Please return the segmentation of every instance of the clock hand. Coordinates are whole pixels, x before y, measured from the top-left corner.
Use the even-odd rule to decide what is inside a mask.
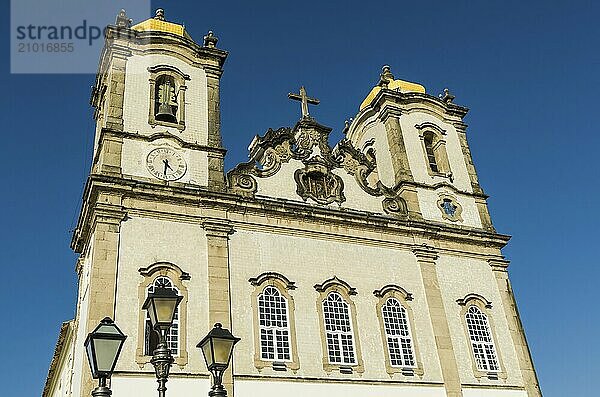
[[[165,177],[167,174],[167,169],[170,169],[172,172],[173,170],[169,164],[168,160],[167,159],[163,159],[164,167],[164,171]]]

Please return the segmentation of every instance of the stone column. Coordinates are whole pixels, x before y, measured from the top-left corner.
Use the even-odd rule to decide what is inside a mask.
[[[208,187],[217,190],[224,190],[225,186],[224,165],[224,151],[222,145],[222,140],[220,126],[220,79],[222,72],[221,68],[215,67],[206,67],[205,70],[207,76],[208,112],[208,138],[207,145],[218,150],[208,152]]]
[[[507,269],[510,262],[500,257],[488,260],[497,282],[510,332],[512,338],[523,379],[524,386],[527,392],[528,397],[542,397],[537,376],[534,368],[533,363],[523,327],[521,322],[516,303],[508,275]]]
[[[229,268],[229,235],[235,231],[227,220],[204,220],[202,226],[206,233],[207,245],[208,268],[209,330],[217,321],[234,333],[231,327],[230,273]],[[223,384],[227,390],[230,397],[234,397],[234,390],[232,370],[233,366],[233,360],[223,377]]]
[[[436,347],[441,367],[443,380],[446,391],[448,397],[462,397],[462,392],[458,369],[451,339],[446,313],[438,280],[436,268],[437,252],[432,248],[424,245],[414,247],[413,252],[420,267],[428,307],[435,338]]]
[[[91,222],[93,226],[93,247],[88,292],[87,323],[77,325],[85,328],[86,334],[92,331],[105,316],[115,319],[115,312],[118,264],[118,254],[120,238],[120,223],[125,219],[126,213],[118,209],[121,205],[121,196],[101,193],[96,202],[93,216]],[[86,360],[83,365],[84,371],[82,375],[81,396],[90,396],[92,390],[96,385],[92,378]]]

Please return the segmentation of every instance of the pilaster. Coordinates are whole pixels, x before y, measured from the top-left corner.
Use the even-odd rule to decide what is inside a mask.
[[[209,324],[211,328],[217,322],[222,324],[224,328],[228,328],[234,333],[231,329],[231,305],[230,282],[229,259],[229,235],[233,233],[234,229],[228,221],[216,219],[207,219],[202,222],[202,226],[205,231],[207,241],[208,275],[208,292]],[[223,384],[227,390],[229,396],[234,397],[234,389],[232,372],[233,364],[231,364],[223,376]]]
[[[487,260],[495,276],[502,301],[511,336],[516,353],[524,384],[528,397],[540,397],[542,396],[537,375],[534,369],[530,351],[527,342],[523,326],[521,322],[518,310],[507,271],[509,261],[502,258],[495,258]]]
[[[474,193],[479,194],[483,194],[483,191],[478,181],[478,179],[474,164],[469,146],[467,141],[466,132],[467,125],[462,122],[454,123],[458,136],[462,151],[472,187]]]
[[[109,71],[108,69],[107,93],[108,97],[104,105],[108,107],[107,111],[106,124],[107,128],[119,131],[123,131],[123,109],[125,85],[126,67],[127,59],[131,52],[126,48],[113,43],[111,50],[112,56]]]
[[[462,397],[461,384],[455,355],[451,339],[449,327],[436,270],[436,261],[438,258],[437,250],[425,245],[413,247],[413,252],[416,257],[420,268],[435,339],[436,347],[441,367],[443,380],[447,397]]]
[[[403,181],[413,181],[413,177],[411,172],[401,127],[399,120],[401,113],[399,109],[392,108],[387,105],[383,107],[379,116],[385,126],[388,143],[391,153],[392,163],[395,179],[395,185]]]
[[[221,67],[205,67],[207,78],[208,108],[208,146],[218,149],[222,149],[222,140],[220,126],[220,79],[222,72]],[[208,187],[217,190],[224,190],[225,186],[224,165],[224,155],[220,151],[208,152]]]
[[[86,324],[78,324],[84,326],[86,334],[92,331],[104,317],[115,318],[115,308],[118,268],[118,257],[120,237],[120,226],[127,214],[121,210],[121,196],[105,194],[99,196],[94,211],[92,219],[93,240],[91,243],[93,248],[88,290],[89,298],[87,318]],[[81,396],[89,396],[95,386],[88,369],[82,373]]]

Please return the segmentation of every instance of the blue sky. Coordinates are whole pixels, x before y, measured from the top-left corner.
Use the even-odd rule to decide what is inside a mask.
[[[220,39],[218,46],[231,52],[222,81],[222,133],[227,150],[227,169],[246,159],[246,148],[252,137],[271,127],[292,126],[299,117],[299,103],[288,101],[286,94],[305,84],[309,94],[322,100],[311,112],[321,123],[333,127],[332,141],[339,140],[344,119],[354,116],[359,104],[377,80],[382,64],[390,64],[396,77],[421,83],[434,95],[447,86],[456,96],[456,103],[470,107],[468,137],[480,180],[487,194],[493,222],[499,232],[514,235],[504,253],[511,261],[510,274],[545,397],[597,395],[592,386],[600,369],[598,337],[600,333],[595,282],[600,276],[597,259],[599,178],[597,165],[600,140],[597,123],[600,89],[600,44],[599,5],[591,1],[496,2],[454,1],[375,1],[223,2],[153,2],[153,7],[165,6],[167,19],[185,23],[190,34],[198,41],[211,28]],[[0,364],[6,397],[40,395],[61,322],[73,317],[76,297],[75,255],[69,250],[70,231],[74,226],[91,157],[93,130],[92,110],[87,102],[94,75],[10,75],[7,55],[0,64],[2,83],[0,102],[3,130],[0,154],[2,226],[0,230],[3,284],[0,293],[9,321],[0,328],[4,357]],[[1,52],[8,54],[9,24],[3,23]]]

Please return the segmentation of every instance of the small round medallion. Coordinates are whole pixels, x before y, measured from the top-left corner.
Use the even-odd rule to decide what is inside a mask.
[[[187,169],[186,163],[182,156],[174,150],[170,148],[158,148],[151,151],[148,155],[146,161],[147,168],[152,175],[159,179],[167,181],[172,181],[180,179],[185,173]]]

